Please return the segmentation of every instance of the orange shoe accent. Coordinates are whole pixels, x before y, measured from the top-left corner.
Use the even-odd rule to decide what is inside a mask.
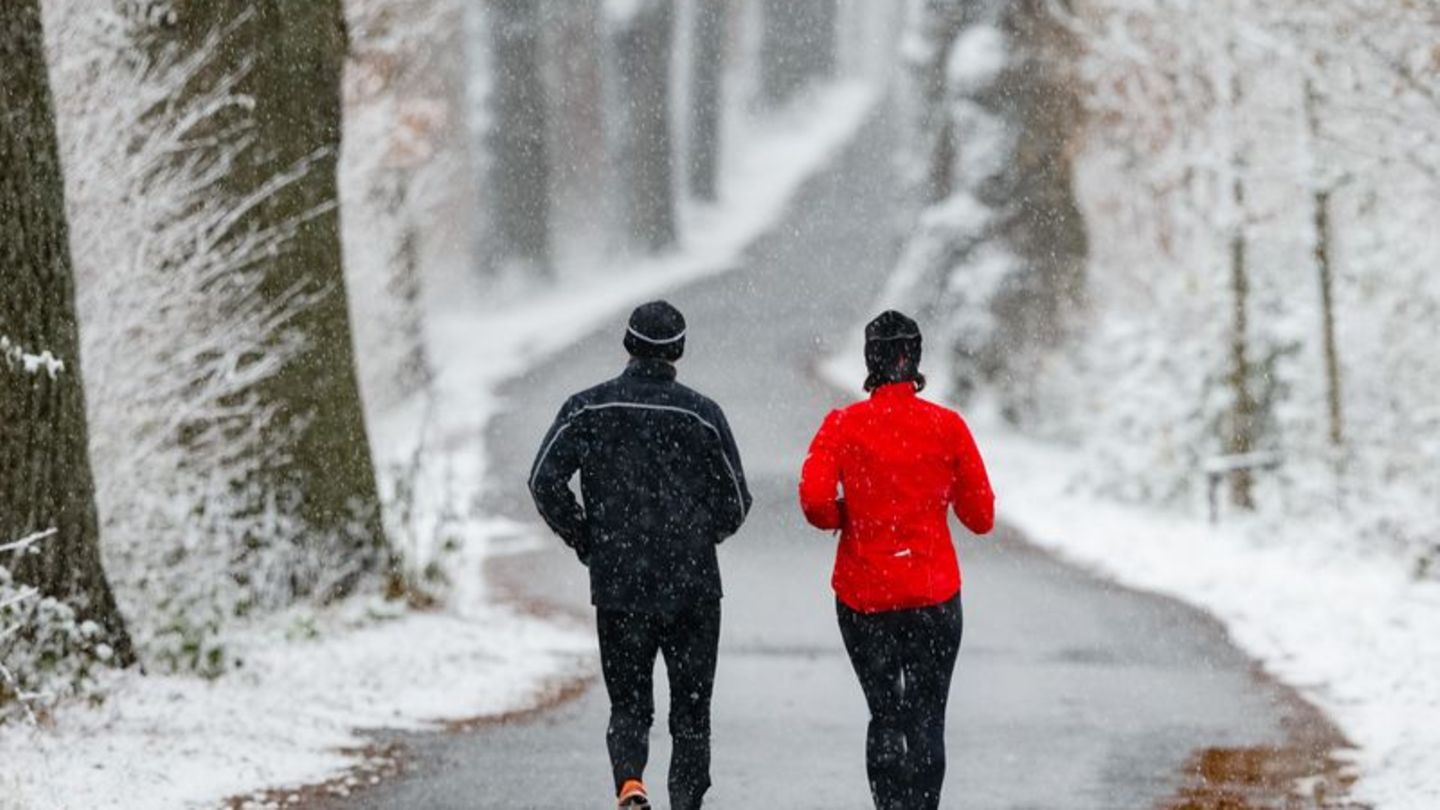
[[[648,794],[644,784],[639,779],[629,779],[623,785],[617,800],[617,807],[624,808],[634,808],[638,810],[642,810],[651,806],[648,800]]]

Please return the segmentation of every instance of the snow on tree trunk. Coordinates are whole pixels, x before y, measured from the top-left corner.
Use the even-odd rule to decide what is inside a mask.
[[[671,101],[671,64],[673,49],[674,9],[669,0],[639,0],[630,14],[613,16],[617,92],[620,99],[620,122],[617,133],[617,158],[623,191],[627,230],[632,246],[653,254],[674,246],[677,236]]]
[[[1236,222],[1230,243],[1231,322],[1230,331],[1230,371],[1227,379],[1230,387],[1231,407],[1226,451],[1235,456],[1245,456],[1254,450],[1258,407],[1251,386],[1252,377],[1249,342],[1249,328],[1250,286],[1246,239],[1243,222]],[[1249,467],[1239,466],[1230,475],[1231,502],[1238,508],[1254,509],[1253,475]],[[1244,211],[1244,182],[1237,177],[1233,182],[1235,207]]]
[[[340,0],[312,0],[302,3],[178,0],[157,35],[172,35],[185,47],[196,51],[217,29],[225,32],[215,73],[238,75],[237,90],[253,99],[252,108],[238,112],[230,123],[242,128],[250,143],[224,182],[237,199],[255,194],[290,172],[299,176],[259,201],[245,220],[267,224],[296,223],[295,233],[270,260],[260,294],[272,299],[300,294],[308,304],[288,325],[302,342],[299,351],[258,388],[262,399],[278,406],[270,433],[288,451],[285,460],[260,471],[256,484],[263,500],[304,523],[303,543],[312,548],[317,564],[292,573],[290,587],[295,595],[334,598],[351,592],[369,575],[390,570],[393,562],[380,519],[380,502],[359,391],[343,270],[335,171],[341,147],[342,79],[348,37]]]
[[[496,257],[504,270],[515,266],[524,274],[548,276],[553,272],[550,265],[550,171],[547,138],[546,94],[541,72],[541,4],[532,0],[493,0],[489,3],[494,73],[492,97],[493,117],[491,136],[490,193],[494,195],[493,216]]]
[[[715,201],[718,195],[718,171],[723,103],[723,81],[725,73],[725,32],[727,25],[726,0],[696,0],[693,18],[692,54],[688,175],[690,193],[696,198],[705,201]]]
[[[1336,453],[1336,464],[1341,462],[1340,454],[1345,442],[1342,384],[1336,326],[1331,214],[1332,189],[1321,165],[1317,171],[1323,176],[1314,179],[1317,187],[1312,193],[1312,212],[1314,236],[1313,254],[1320,296],[1321,314],[1320,320],[1322,349],[1324,359],[1329,442]],[[1320,96],[1313,79],[1306,78],[1304,93],[1305,121],[1312,152],[1318,152],[1322,134],[1321,129]]]
[[[0,538],[14,538],[53,528],[56,534],[12,563],[14,577],[75,608],[79,616],[101,625],[120,665],[134,661],[132,646],[103,569],[91,470],[63,184],[38,0],[10,0],[0,9],[0,108],[6,112],[0,119]]]
[[[906,39],[912,129],[908,154],[914,203],[923,207],[920,227],[903,257],[889,304],[914,311],[933,324],[938,361],[947,365],[946,375],[933,375],[962,400],[980,387],[994,388],[1008,415],[1016,419],[1027,408],[1033,373],[1061,343],[1083,284],[1089,242],[1071,183],[1072,157],[1083,118],[1063,57],[1073,46],[1044,4],[1020,0],[983,6],[955,0],[922,4]]]

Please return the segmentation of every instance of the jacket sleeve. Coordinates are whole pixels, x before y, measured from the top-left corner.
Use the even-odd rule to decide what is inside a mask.
[[[538,511],[548,526],[569,546],[577,551],[583,558],[588,555],[585,511],[570,488],[569,482],[579,468],[583,454],[583,446],[575,426],[575,420],[581,409],[573,399],[565,404],[543,440],[532,468],[529,484],[530,491]]]
[[[956,416],[958,448],[955,473],[950,495],[955,514],[966,527],[976,534],[986,534],[994,528],[994,496],[984,462],[968,427],[962,417]]]
[[[837,495],[837,489],[841,482],[839,444],[840,436],[840,411],[832,411],[827,417],[812,441],[802,468],[799,491],[802,510],[808,522],[819,529],[832,530],[843,528],[844,521],[843,510]]]
[[[720,533],[716,541],[720,542],[737,532],[744,522],[753,502],[745,477],[737,445],[723,412],[717,405],[714,410],[716,430],[721,446],[721,460],[724,467],[723,482],[719,486],[723,493],[718,515]]]

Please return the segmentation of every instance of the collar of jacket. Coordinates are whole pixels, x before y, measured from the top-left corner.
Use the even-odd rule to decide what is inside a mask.
[[[624,371],[624,376],[673,381],[677,375],[676,367],[671,363],[663,360],[649,358],[632,358]]]
[[[911,381],[904,381],[882,385],[871,392],[871,398],[877,399],[913,398],[917,394],[915,383]]]

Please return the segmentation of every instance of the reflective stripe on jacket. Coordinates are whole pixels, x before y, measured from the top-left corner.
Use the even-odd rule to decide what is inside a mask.
[[[621,376],[569,398],[541,443],[530,477],[530,492],[543,519],[589,567],[593,603],[599,607],[644,611],[673,611],[723,595],[715,546],[740,528],[752,503],[736,446],[722,410],[711,400],[675,381],[675,366],[659,360],[634,360]],[[583,506],[569,486],[578,472]]]
[[[874,612],[927,606],[947,601],[961,589],[961,573],[947,523],[947,509],[952,508],[963,524],[978,535],[991,531],[994,521],[994,497],[982,459],[967,425],[958,413],[918,397],[912,383],[904,382],[876,388],[869,399],[830,413],[813,439],[801,473],[800,501],[807,520],[817,528],[842,531],[832,581],[838,599],[856,611]]]

